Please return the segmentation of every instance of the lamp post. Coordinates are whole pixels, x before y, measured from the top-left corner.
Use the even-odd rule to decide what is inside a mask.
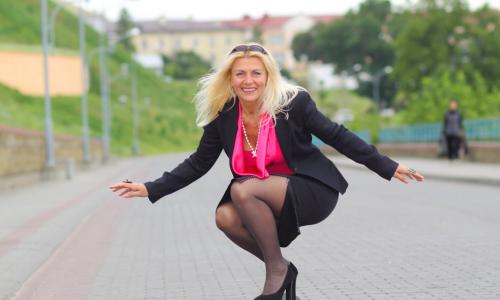
[[[377,106],[378,110],[380,110],[380,82],[383,76],[392,72],[392,67],[390,66],[386,66],[375,73],[372,78],[372,84],[373,88],[372,90],[373,98]]]
[[[125,77],[130,77],[131,90],[130,93],[131,102],[132,120],[132,142],[131,149],[133,155],[138,155],[140,152],[138,128],[139,130],[139,108],[138,103],[137,82],[137,78],[136,73],[135,66],[133,62],[129,64],[122,65],[122,72]],[[126,104],[128,101],[128,97],[125,95],[119,95],[119,102],[122,104]],[[147,97],[147,105],[149,106],[151,102],[151,98]],[[146,97],[144,100],[146,104]]]
[[[60,1],[62,2],[57,2],[57,4],[52,10],[48,24],[48,37],[49,41],[50,49],[53,49],[55,46],[56,37],[55,30],[55,22],[56,18],[62,9],[67,5],[68,5],[68,2],[64,2]]]
[[[82,65],[81,69],[82,89],[82,96],[81,100],[82,110],[83,151],[83,157],[84,163],[90,163],[91,159],[90,146],[90,137],[88,121],[88,105],[87,92],[88,86],[87,82],[88,72],[87,59],[85,51],[85,25],[83,19],[83,1],[84,0],[80,1],[79,14],[79,34],[80,54]]]
[[[106,35],[107,29],[105,28],[105,32],[99,36],[99,46],[91,51],[88,55],[87,61],[89,65],[94,55],[99,54],[99,64],[100,86],[102,122],[102,134],[103,156],[103,161],[106,162],[110,159],[111,135],[111,117],[110,94],[110,84],[112,79],[109,74],[107,63],[107,52],[111,52],[115,44],[124,39],[138,34],[139,30],[136,28],[131,29],[129,32],[115,41],[112,45],[106,45]]]
[[[99,62],[100,84],[101,103],[102,117],[102,132],[103,154],[103,161],[106,162],[110,159],[110,117],[109,84],[109,76],[107,66],[107,59],[106,52],[108,49],[105,45],[105,37],[103,33],[99,37],[99,46],[98,50],[99,54]]]
[[[40,0],[41,8],[41,30],[43,50],[43,58],[44,86],[44,109],[45,117],[44,121],[45,131],[46,155],[46,167],[51,168],[55,166],[54,150],[54,146],[53,127],[52,123],[51,100],[49,84],[48,59],[49,46],[48,43],[48,23],[47,25],[48,13],[47,0]]]
[[[135,64],[131,62],[131,94],[132,116],[132,155],[138,155],[140,151],[139,146],[138,128],[139,124],[139,116],[137,98],[137,78],[135,68]]]
[[[83,2],[87,0],[80,0],[80,3],[78,17],[79,37],[79,41],[81,65],[81,71],[82,94],[81,98],[82,116],[82,133],[83,155],[83,159],[84,163],[88,163],[91,161],[90,142],[90,137],[88,121],[88,111],[87,90],[88,86],[87,73],[87,63],[85,51],[85,45],[86,41],[85,34],[85,24],[83,18]],[[46,32],[47,38],[47,46],[44,45],[44,53],[46,47],[48,52],[55,47],[55,41],[56,37],[55,30],[55,20],[61,9],[68,3],[64,2],[59,2],[52,12],[49,20],[44,21],[46,28],[41,30]],[[45,12],[45,18],[47,18],[48,11]],[[47,11],[46,0],[45,3],[45,9]],[[50,92],[49,97],[50,99]]]

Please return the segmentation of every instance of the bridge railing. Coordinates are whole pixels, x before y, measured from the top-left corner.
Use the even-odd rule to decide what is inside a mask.
[[[437,143],[441,137],[443,124],[441,123],[425,123],[408,126],[384,128],[380,129],[379,134],[379,144],[410,143]],[[494,118],[490,119],[473,119],[464,121],[465,132],[467,140],[472,141],[488,142],[489,141],[500,141],[500,118]],[[369,130],[362,130],[354,132],[367,143],[372,143],[371,135]],[[323,142],[313,135],[313,144],[322,146]]]
[[[381,129],[379,133],[379,143],[432,143],[436,142],[440,139],[442,131],[442,123],[430,123],[426,124],[418,124],[409,126],[385,128]],[[494,119],[478,119],[466,120],[464,121],[465,133],[468,140],[475,141],[500,141],[500,118],[496,118]]]
[[[371,144],[371,135],[369,130],[361,130],[363,131],[359,131],[353,132],[366,142],[370,144]],[[312,139],[312,143],[317,146],[320,146],[324,144],[320,139],[313,135]]]

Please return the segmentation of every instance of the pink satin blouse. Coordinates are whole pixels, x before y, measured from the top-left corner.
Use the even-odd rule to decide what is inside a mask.
[[[242,113],[241,104],[239,104],[238,115],[238,125],[232,159],[232,167],[235,173],[244,176],[255,176],[261,179],[267,178],[272,174],[279,174],[290,175],[294,173],[289,169],[282,152],[278,141],[273,120],[267,114],[261,117],[261,125],[257,151],[257,157],[252,157],[251,151],[246,151],[244,148],[245,141],[242,128]]]

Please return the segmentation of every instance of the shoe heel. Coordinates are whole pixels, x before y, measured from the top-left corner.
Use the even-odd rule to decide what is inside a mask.
[[[296,282],[295,278],[290,282],[289,286],[286,289],[286,300],[296,300]]]

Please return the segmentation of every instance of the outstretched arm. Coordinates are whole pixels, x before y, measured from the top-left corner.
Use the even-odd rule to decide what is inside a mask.
[[[343,126],[333,122],[318,110],[314,101],[310,98],[309,94],[305,94],[300,100],[298,111],[300,111],[303,117],[303,122],[306,129],[327,144],[331,146],[341,153],[354,161],[364,165],[371,170],[375,172],[385,179],[390,180],[394,175],[399,164],[386,156],[380,154],[374,146],[367,143]]]
[[[159,178],[153,181],[147,182],[143,184],[137,183],[129,183],[121,182],[110,187],[114,191],[118,191],[123,190],[120,195],[127,198],[134,197],[148,197],[153,203],[161,198],[182,188],[188,185],[202,176],[207,173],[217,160],[222,150],[222,147],[216,126],[214,121],[204,127],[204,131],[199,143],[197,150],[170,172],[166,172]]]

